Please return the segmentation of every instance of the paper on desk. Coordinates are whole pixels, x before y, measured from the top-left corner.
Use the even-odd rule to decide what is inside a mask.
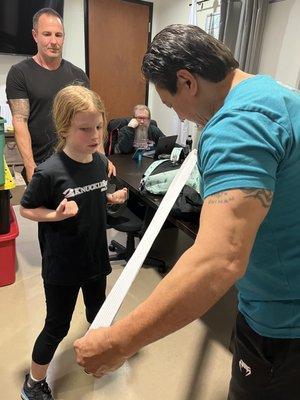
[[[106,327],[110,326],[122,303],[130,287],[138,273],[153,243],[161,229],[178,196],[189,177],[197,161],[197,151],[193,150],[185,160],[175,176],[170,186],[145,233],[142,238],[138,246],[119,277],[106,299],[94,320],[89,329],[95,329],[101,327]]]

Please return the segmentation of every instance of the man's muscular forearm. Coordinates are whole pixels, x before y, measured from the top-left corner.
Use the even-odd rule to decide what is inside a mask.
[[[28,121],[30,108],[28,99],[10,99],[9,103],[12,115],[12,120],[15,132],[16,141],[24,163],[29,162],[33,162],[33,156],[32,152],[31,139],[28,127]]]
[[[117,368],[129,357],[142,347],[179,329],[202,315],[214,304],[218,301],[233,284],[245,274],[253,244],[260,225],[267,213],[271,204],[273,193],[267,190],[251,188],[242,190],[234,189],[216,193],[206,198],[201,211],[200,228],[193,246],[184,253],[170,272],[157,286],[153,292],[147,299],[128,315],[114,324],[110,328],[90,330],[86,336],[76,341],[77,362],[88,371],[99,377]]]
[[[29,164],[35,164],[33,156],[32,149],[31,139],[27,124],[25,124],[21,122],[17,122],[13,116],[13,124],[15,133],[15,137],[17,145],[25,166]]]
[[[28,175],[32,175],[34,169],[36,165],[34,161],[32,150],[32,146],[30,134],[28,127],[29,107],[29,99],[10,99],[9,103],[12,115],[12,120],[15,133],[16,142]],[[31,176],[28,176],[29,180],[31,179]]]

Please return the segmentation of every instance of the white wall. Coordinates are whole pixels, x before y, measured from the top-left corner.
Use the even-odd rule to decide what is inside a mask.
[[[261,58],[259,66],[259,72],[269,74],[286,84],[296,87],[299,83],[300,59],[300,40],[299,42],[300,30],[299,18],[300,12],[300,0],[285,0],[283,1],[270,4],[266,22],[266,26],[263,39],[262,46]]]
[[[178,23],[188,23],[189,4],[189,0],[153,0],[153,17],[152,38],[165,27],[171,24]],[[173,123],[176,114],[174,111],[163,105],[152,84],[150,84],[149,91],[149,107],[153,116],[151,117],[157,121],[160,128],[166,135],[172,135]]]
[[[84,29],[84,0],[64,0],[64,20],[65,32],[66,34],[63,52],[63,57],[67,60],[71,62],[85,71],[85,52]]]
[[[84,23],[83,0],[65,0],[64,7],[64,23],[66,35],[64,46],[63,57],[81,68],[85,71],[85,56],[84,33]],[[12,65],[17,63],[26,58],[21,56],[0,54],[0,104],[6,102],[5,85],[7,73]]]
[[[170,24],[188,24],[190,6],[189,8],[190,0],[153,0],[154,5],[153,8],[153,23],[152,38],[157,33]],[[173,129],[174,131],[175,119],[176,115],[174,111],[169,109],[162,104],[152,84],[150,84],[149,97],[149,106],[151,110],[153,118],[158,121],[159,126],[166,135],[170,135],[174,134]],[[213,6],[219,3],[215,0],[209,0],[207,3],[203,4],[203,10],[197,13],[198,24],[203,30],[205,27],[206,15],[214,11]]]
[[[26,57],[10,55],[6,55],[0,54],[0,104],[6,102],[5,85],[7,73],[12,65],[17,63],[23,60]]]

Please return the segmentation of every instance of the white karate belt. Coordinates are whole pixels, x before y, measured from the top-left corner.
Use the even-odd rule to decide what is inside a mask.
[[[122,303],[141,267],[153,243],[161,229],[178,196],[189,177],[197,161],[197,150],[192,150],[179,169],[153,218],[135,251],[130,259],[113,287],[95,318],[89,329],[96,329],[102,327],[106,327],[110,326]],[[124,375],[124,369],[129,368],[126,362],[122,369]],[[94,391],[97,390],[97,384],[95,384]]]
[[[122,303],[141,267],[153,243],[161,229],[178,196],[189,177],[197,161],[197,151],[193,150],[185,160],[175,176],[170,186],[146,231],[141,240],[134,253],[130,259],[113,287],[95,318],[89,329],[95,329],[101,327],[106,327],[110,326]]]

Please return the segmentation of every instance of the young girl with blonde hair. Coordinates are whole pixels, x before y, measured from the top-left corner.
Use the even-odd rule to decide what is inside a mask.
[[[53,117],[59,137],[57,152],[46,161],[37,167],[22,199],[20,212],[22,216],[38,222],[40,247],[42,256],[42,272],[46,301],[47,313],[44,327],[34,344],[30,374],[26,375],[21,397],[25,400],[52,400],[53,397],[46,381],[46,373],[57,347],[68,331],[80,287],[83,293],[87,322],[92,322],[105,299],[106,277],[111,271],[108,254],[106,232],[106,202],[117,204],[122,203],[127,199],[127,189],[123,189],[111,194],[107,194],[107,159],[97,151],[104,140],[106,122],[104,106],[99,96],[85,87],[72,85],[64,88],[55,96],[53,108]]]

